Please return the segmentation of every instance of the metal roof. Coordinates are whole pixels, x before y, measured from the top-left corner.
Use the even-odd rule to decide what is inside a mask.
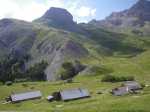
[[[134,90],[142,88],[141,87],[141,86],[138,82],[134,81],[126,81],[124,84],[124,86],[128,87],[129,90]]]
[[[60,92],[61,98],[61,99],[65,101],[70,100],[78,99],[83,98],[91,96],[90,95],[87,89],[79,89],[81,88],[77,89],[64,90]]]
[[[28,92],[16,94],[14,94],[10,96],[12,101],[15,102],[26,100],[37,98],[40,98],[42,95],[40,91],[31,91],[33,92]]]
[[[129,93],[129,91],[127,87],[121,87],[119,88],[114,89],[113,88],[112,93],[117,96],[121,96]]]
[[[123,87],[120,87],[112,90],[112,93],[117,96],[119,96],[127,94],[132,91],[135,90],[141,89],[141,86],[138,82],[134,81],[126,81],[125,83],[124,81]]]

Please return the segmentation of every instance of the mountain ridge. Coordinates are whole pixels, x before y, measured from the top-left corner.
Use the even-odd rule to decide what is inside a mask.
[[[135,27],[140,27],[144,26],[145,22],[148,21],[150,22],[150,1],[146,0],[139,0],[138,2],[128,9],[125,10],[120,12],[115,12],[110,15],[111,16],[106,17],[106,19],[98,21],[96,20],[92,20],[92,21],[88,23],[91,24],[98,26],[99,24],[99,26],[103,26],[107,28],[116,27],[122,27],[120,28],[128,27],[132,27],[137,28]]]

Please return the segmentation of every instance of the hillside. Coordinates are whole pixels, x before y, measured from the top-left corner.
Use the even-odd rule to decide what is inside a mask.
[[[5,111],[13,110],[22,111],[22,110],[26,111],[30,110],[38,112],[45,112],[49,111],[51,112],[55,111],[66,112],[70,112],[83,111],[83,109],[87,112],[115,112],[113,111],[122,112],[128,112],[132,111],[137,112],[149,112],[150,88],[149,86],[144,89],[141,93],[131,95],[119,96],[114,96],[109,93],[109,91],[113,88],[117,87],[121,84],[119,83],[109,83],[101,82],[101,77],[106,74],[100,73],[95,73],[97,74],[89,75],[80,75],[75,78],[73,83],[65,83],[61,81],[53,82],[30,82],[18,83],[14,84],[11,86],[0,86],[0,88],[2,91],[0,97],[1,100],[8,95],[15,89],[16,92],[31,90],[41,90],[43,94],[43,98],[41,99],[34,100],[13,104],[2,104],[1,103],[0,108]],[[150,57],[149,52],[146,52],[136,57],[131,59],[123,58],[103,58],[102,64],[106,66],[109,69],[113,69],[113,74],[116,75],[127,75],[131,74],[135,76],[136,80],[140,82],[145,84],[150,85],[150,79],[149,72],[150,74],[149,66],[150,66],[148,61],[147,61]],[[67,102],[59,101],[61,102],[48,102],[45,98],[52,93],[56,91],[65,89],[70,88],[79,88],[77,87],[87,88],[90,92],[92,96],[91,98],[84,99]],[[96,93],[100,91],[104,92],[102,93],[104,94],[98,94]],[[95,64],[100,62],[99,61],[95,61],[94,65]],[[24,85],[28,85],[25,88]]]
[[[52,28],[49,28],[26,22],[18,20],[8,19],[4,19],[0,21],[0,32],[1,46],[0,52],[2,56],[11,54],[15,55],[17,57],[21,57],[28,54],[32,57],[31,58],[27,64],[29,66],[33,64],[42,60],[46,60],[49,64],[53,63],[57,63],[59,65],[53,65],[52,67],[53,69],[53,66],[60,66],[63,61],[65,60],[64,58],[76,59],[87,56],[88,55],[88,51],[80,43],[73,40],[72,37],[74,38],[73,34],[69,32]],[[54,69],[58,69],[57,67]],[[57,60],[57,62],[54,61]]]

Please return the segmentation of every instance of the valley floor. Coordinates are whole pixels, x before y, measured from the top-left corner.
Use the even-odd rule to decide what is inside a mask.
[[[1,85],[0,88],[0,112],[12,112],[10,111],[17,112],[71,112],[150,112],[150,86],[146,87],[138,94],[129,95],[121,96],[114,96],[109,93],[109,91],[115,87],[119,87],[121,83],[107,83],[101,82],[102,75],[88,76],[84,75],[82,76],[78,76],[75,78],[73,83],[53,82],[32,82],[16,83],[11,86],[7,86]],[[149,63],[150,56],[150,52],[145,52],[145,53],[138,56],[134,58],[126,59],[128,58],[111,58],[105,59],[100,62],[108,68],[110,68],[114,70],[113,74],[120,75],[134,75],[137,81],[141,83],[143,83],[147,85],[150,85],[150,61]],[[90,91],[91,95],[91,98],[84,99],[67,102],[48,102],[46,99],[47,96],[56,91],[65,89],[70,88],[78,88],[78,87],[82,88],[86,88]],[[23,91],[27,91],[28,90],[39,90],[43,93],[43,97],[42,99],[26,101],[20,103],[12,104],[2,104],[2,100],[13,92]],[[104,92],[102,93],[104,94],[98,94],[96,93],[100,91]],[[93,61],[92,61],[91,63],[97,63]]]

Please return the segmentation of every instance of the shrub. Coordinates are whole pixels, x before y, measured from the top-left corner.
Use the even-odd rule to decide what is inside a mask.
[[[121,77],[117,76],[110,75],[106,75],[102,78],[102,82],[116,82],[129,81],[133,81],[134,79],[134,77],[132,76],[119,76]]]
[[[8,81],[4,84],[8,86],[9,86],[13,84],[13,82],[12,81]]]
[[[74,64],[75,74],[77,74],[82,71],[87,67],[79,62],[81,61],[75,60],[73,66]]]
[[[144,88],[147,86],[143,83],[141,83],[141,87]]]
[[[76,75],[74,66],[73,65],[71,62],[66,62],[62,64],[62,67],[60,71],[59,70],[60,79],[64,80],[74,77]]]
[[[76,60],[74,63],[70,62],[65,62],[63,63],[61,68],[58,72],[58,75],[60,79],[65,80],[73,78],[75,76],[80,72],[85,69],[85,66],[80,63],[80,62]]]
[[[4,58],[4,59],[0,61],[0,81],[4,83],[4,84],[8,81],[13,81],[17,78],[23,78],[24,74],[25,60],[22,56],[22,58],[20,57],[18,57],[12,54],[9,54],[9,55]]]
[[[46,75],[45,75],[44,71],[46,68],[48,64],[47,62],[43,61],[41,62],[36,64],[27,70],[27,76],[33,81],[42,81],[46,79]]]
[[[19,79],[14,79],[16,80],[14,82],[18,83],[22,82],[26,82],[29,81],[29,78],[21,78]]]
[[[22,86],[24,87],[28,87],[29,85],[25,83],[23,83]]]
[[[71,78],[64,81],[66,83],[72,83],[73,81],[73,79]]]

